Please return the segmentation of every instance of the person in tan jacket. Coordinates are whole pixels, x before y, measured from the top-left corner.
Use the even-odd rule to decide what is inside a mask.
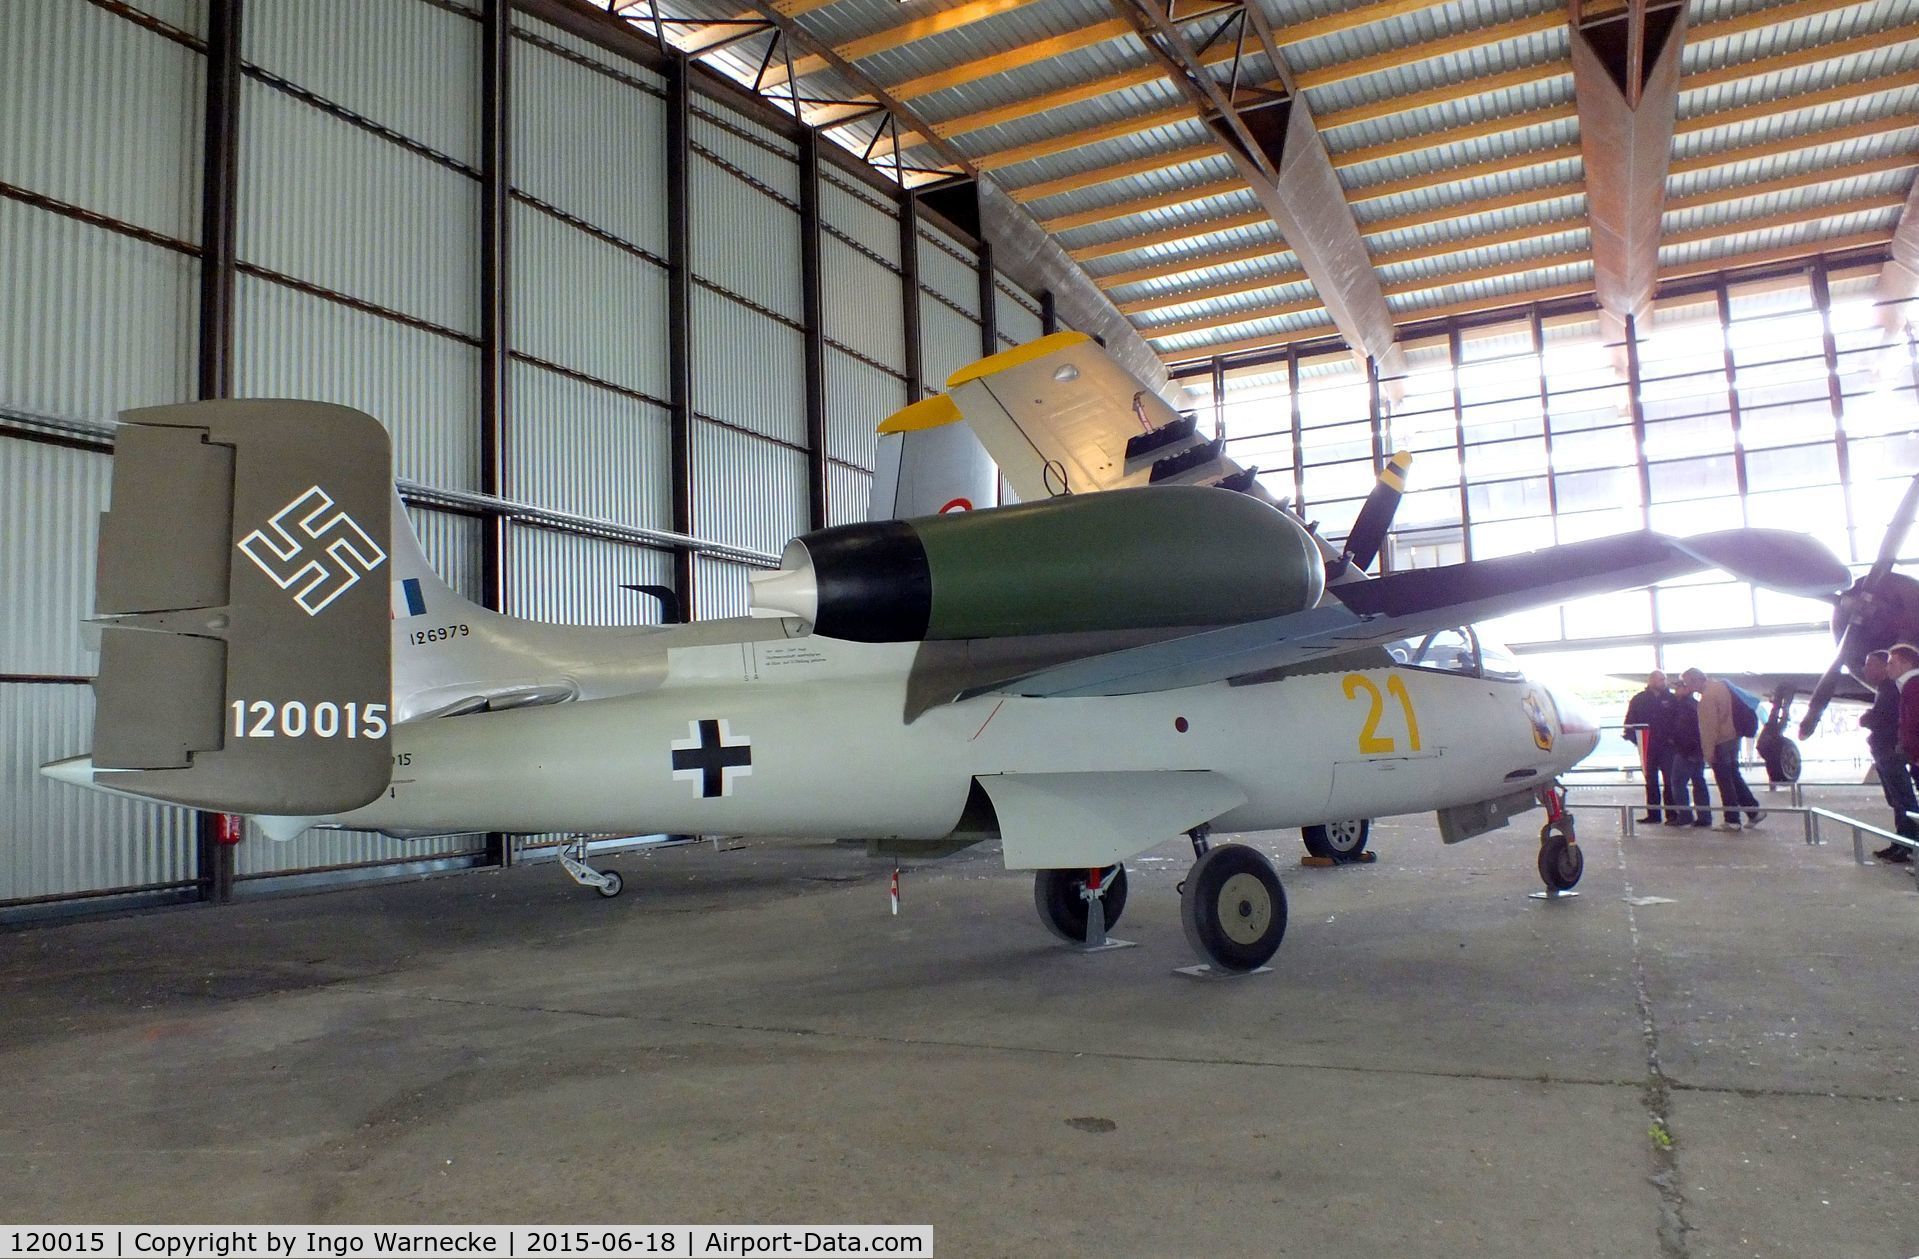
[[[1712,678],[1694,667],[1682,674],[1682,687],[1699,698],[1698,722],[1702,747],[1706,754],[1720,797],[1724,820],[1722,829],[1740,831],[1740,810],[1745,809],[1747,825],[1755,826],[1765,817],[1738,769],[1737,754],[1741,736],[1734,722],[1733,705],[1740,703],[1723,680]]]

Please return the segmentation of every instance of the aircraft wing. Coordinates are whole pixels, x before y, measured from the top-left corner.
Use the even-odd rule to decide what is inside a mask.
[[[1493,559],[1391,573],[1374,580],[1331,588],[1339,601],[1286,616],[1210,630],[1063,663],[976,691],[1036,696],[1081,696],[1141,693],[1203,684],[1292,666],[1535,607],[1606,592],[1638,587],[1709,568],[1720,568],[1749,581],[1801,595],[1828,594],[1845,586],[1849,576],[1844,566],[1814,539],[1786,531],[1747,528],[1681,540],[1650,532],[1621,535]]]
[[[1253,477],[1223,454],[1223,445],[1199,433],[1194,418],[1183,416],[1114,361],[1085,333],[1059,332],[972,363],[947,379],[948,394],[932,396],[893,415],[880,426],[881,434],[931,428],[965,419],[1021,501],[1154,484],[1209,484],[1225,479],[1236,489],[1254,488]]]
[[[1816,673],[1749,672],[1722,672],[1715,675],[1767,701],[1783,689],[1789,689],[1795,698],[1802,698],[1810,694],[1822,676]],[[1831,699],[1842,702],[1871,703],[1874,697],[1861,681],[1849,674],[1842,674]]]

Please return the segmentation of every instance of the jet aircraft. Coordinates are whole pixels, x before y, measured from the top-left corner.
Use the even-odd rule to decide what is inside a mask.
[[[825,528],[793,540],[777,568],[754,576],[751,617],[615,630],[540,625],[475,608],[432,575],[397,515],[387,433],[371,416],[325,403],[253,400],[198,403],[125,412],[117,446],[112,506],[102,520],[95,612],[103,622],[93,752],[46,767],[51,776],[97,789],[255,817],[276,836],[319,823],[410,836],[477,831],[809,835],[865,841],[876,854],[937,856],[997,836],[1007,868],[1035,871],[1035,901],[1045,926],[1068,940],[1098,941],[1126,907],[1125,860],[1184,833],[1196,856],[1180,895],[1184,934],[1212,966],[1245,972],[1269,961],[1286,932],[1286,895],[1274,865],[1255,848],[1209,836],[1435,809],[1448,843],[1480,833],[1545,803],[1538,868],[1551,889],[1575,885],[1584,862],[1555,780],[1594,747],[1598,729],[1571,698],[1529,679],[1471,621],[1714,567],[1795,594],[1829,594],[1845,584],[1845,567],[1809,537],[1747,529],[1680,540],[1646,532],[1364,580],[1380,511],[1341,555],[1269,499],[1248,470],[1078,333],[1059,333],[977,362],[882,427],[893,435],[929,434],[963,420],[997,461],[1019,504]],[[571,855],[568,870],[609,893],[618,882]]]

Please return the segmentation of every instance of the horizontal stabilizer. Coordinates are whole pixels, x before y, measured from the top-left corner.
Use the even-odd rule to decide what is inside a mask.
[[[387,786],[390,594],[387,573],[391,462],[388,436],[377,420],[347,408],[312,402],[251,400],[196,403],[126,412],[117,438],[111,506],[101,523],[96,608],[105,625],[96,691],[96,739],[88,785],[231,813],[326,815],[367,804]]]

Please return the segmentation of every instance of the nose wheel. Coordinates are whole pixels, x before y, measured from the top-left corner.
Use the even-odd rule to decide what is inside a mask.
[[[1546,899],[1575,894],[1572,890],[1582,878],[1584,863],[1583,851],[1577,844],[1572,815],[1566,810],[1564,790],[1556,783],[1542,789],[1539,794],[1549,816],[1539,832],[1540,844],[1537,867],[1547,892],[1533,895]]]
[[[1583,851],[1576,843],[1569,823],[1548,822],[1541,830],[1538,869],[1541,878],[1550,893],[1559,894],[1570,892],[1580,881],[1584,867]]]

